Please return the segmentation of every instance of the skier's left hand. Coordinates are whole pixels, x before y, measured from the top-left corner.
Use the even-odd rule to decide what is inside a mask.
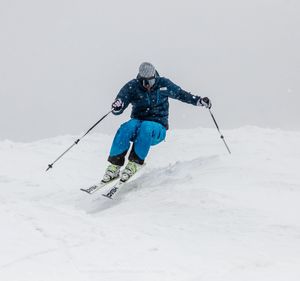
[[[200,98],[199,101],[199,105],[205,106],[206,108],[210,109],[212,106],[212,104],[209,98],[207,97],[203,97],[205,98]]]

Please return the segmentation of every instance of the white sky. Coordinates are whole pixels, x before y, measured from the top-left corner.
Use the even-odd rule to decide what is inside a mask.
[[[156,66],[160,74],[167,77],[187,91],[212,98],[213,111],[221,128],[231,128],[246,125],[299,130],[300,78],[300,2],[296,0],[233,0],[140,1],[136,0],[115,1],[84,0],[80,1],[62,0],[41,1],[35,0],[0,0],[0,139],[9,139],[17,141],[30,141],[65,134],[80,134],[84,132],[108,111],[115,96],[124,83],[135,77],[140,63],[148,60]],[[170,103],[170,128],[189,128],[199,126],[211,127],[215,126],[205,110],[175,101]],[[109,116],[95,131],[112,134],[121,122],[128,118],[130,109],[121,117]]]

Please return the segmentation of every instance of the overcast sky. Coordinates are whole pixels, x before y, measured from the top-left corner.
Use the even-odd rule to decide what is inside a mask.
[[[111,104],[122,85],[136,76],[139,64],[144,61],[150,61],[156,66],[161,76],[167,77],[184,89],[198,95],[210,97],[213,103],[213,111],[221,128],[232,128],[248,125],[295,130],[300,130],[300,51],[300,0],[217,0],[153,1],[130,0],[125,1],[73,0],[0,0],[0,140],[28,141],[68,134],[81,135],[103,115],[109,111]],[[170,106],[170,128],[214,127],[207,110],[175,101]],[[111,134],[129,117],[130,107],[126,113],[120,117],[110,116],[94,131]]]

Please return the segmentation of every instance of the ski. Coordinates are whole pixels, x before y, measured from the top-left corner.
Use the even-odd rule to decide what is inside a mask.
[[[124,182],[120,180],[115,184],[114,183],[113,187],[110,188],[107,193],[103,193],[102,196],[107,197],[105,198],[113,199],[116,195],[121,187],[123,185],[127,182],[129,181]]]
[[[92,194],[102,188],[116,181],[119,178],[114,178],[114,179],[108,182],[102,182],[102,181],[97,184],[95,184],[87,188],[81,188],[80,190],[89,194]]]

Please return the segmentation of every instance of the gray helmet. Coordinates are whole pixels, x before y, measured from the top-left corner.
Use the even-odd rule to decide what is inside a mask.
[[[139,76],[142,78],[150,78],[155,77],[156,72],[155,68],[151,63],[147,62],[144,62],[140,65],[139,70]]]
[[[154,66],[150,63],[148,62],[144,62],[140,65],[139,70],[138,78],[144,87],[150,86],[151,88],[155,83],[155,78],[157,75],[157,73]]]

